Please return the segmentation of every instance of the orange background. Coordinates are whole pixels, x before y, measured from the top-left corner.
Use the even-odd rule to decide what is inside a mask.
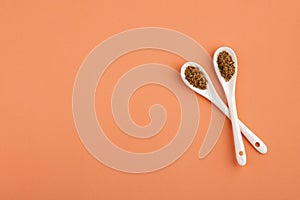
[[[140,1],[65,1],[58,3],[51,1],[10,1],[0,0],[0,60],[1,64],[0,83],[1,98],[0,103],[0,160],[0,199],[208,199],[298,199],[300,194],[300,144],[298,116],[300,95],[296,93],[300,88],[299,74],[300,16],[299,12],[300,2],[296,0],[287,1],[241,1],[233,0],[221,1],[209,0],[205,1],[189,0],[181,2],[154,0],[148,2]],[[125,30],[147,26],[154,26],[174,29],[190,36],[204,46],[211,55],[221,45],[232,46],[237,53],[239,61],[237,91],[237,101],[240,118],[259,136],[265,141],[269,148],[268,155],[260,155],[245,141],[248,162],[246,167],[238,167],[235,161],[230,121],[226,120],[221,137],[214,149],[204,160],[198,160],[197,155],[208,126],[210,114],[210,103],[200,97],[201,117],[198,134],[188,151],[177,161],[167,168],[148,174],[129,174],[113,170],[100,163],[89,154],[81,143],[76,131],[72,115],[72,90],[76,74],[83,60],[96,45],[110,36]],[[104,113],[97,113],[105,129],[113,133],[110,137],[114,143],[129,150],[146,151],[157,149],[174,136],[179,119],[177,114],[170,116],[164,129],[158,136],[150,141],[137,141],[135,145],[117,129],[110,117],[112,112],[107,107]],[[102,98],[101,93],[109,93],[109,87],[100,88],[105,84],[109,85],[118,79],[108,79],[109,73],[118,76],[135,65],[148,62],[157,62],[167,64],[177,69],[184,61],[177,57],[160,51],[146,50],[132,53],[116,61],[106,73],[98,89],[96,99]],[[146,86],[134,94],[130,106],[133,118],[140,124],[146,124],[148,120],[146,111],[150,105],[156,102],[165,104],[168,112],[173,113],[179,110],[178,105],[171,93],[157,86]],[[162,96],[151,95],[145,99],[152,91],[162,91]],[[97,100],[97,111],[102,106]]]

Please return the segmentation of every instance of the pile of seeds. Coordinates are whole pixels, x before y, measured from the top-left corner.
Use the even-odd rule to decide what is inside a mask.
[[[196,67],[190,66],[188,66],[185,70],[185,77],[188,82],[195,87],[203,90],[207,89],[207,81],[204,74]]]
[[[235,73],[235,69],[234,62],[232,58],[227,51],[223,51],[219,53],[217,60],[218,67],[222,77],[228,82],[234,74]]]

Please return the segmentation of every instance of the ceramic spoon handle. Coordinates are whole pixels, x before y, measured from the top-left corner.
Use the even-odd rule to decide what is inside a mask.
[[[267,147],[262,140],[255,135],[247,126],[240,121],[239,122],[240,128],[243,134],[255,149],[259,152],[263,154],[267,153]]]
[[[240,129],[242,133],[245,137],[257,151],[263,154],[267,153],[267,147],[262,140],[253,133],[243,122],[239,120],[239,123]],[[216,91],[214,91],[211,99],[209,100],[217,107],[230,119],[230,116],[228,108],[225,104],[217,94]]]
[[[240,130],[238,116],[237,118],[237,113],[235,99],[234,94],[233,97],[227,97],[229,108],[232,126],[234,141],[236,158],[238,163],[240,166],[244,166],[246,163],[246,154],[245,149]]]

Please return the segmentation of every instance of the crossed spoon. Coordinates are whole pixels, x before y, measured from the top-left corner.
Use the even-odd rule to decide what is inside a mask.
[[[222,86],[226,96],[229,108],[228,108],[219,96],[214,87],[211,80],[206,72],[200,64],[193,62],[186,62],[181,68],[181,77],[183,81],[190,89],[204,97],[213,103],[217,107],[230,119],[232,124],[235,152],[237,161],[240,166],[244,166],[246,163],[246,156],[244,144],[242,138],[241,132],[251,144],[257,151],[263,154],[267,153],[267,147],[262,140],[255,135],[245,124],[241,122],[238,118],[236,107],[235,96],[235,91],[237,72],[237,60],[236,56],[234,52],[231,48],[227,47],[221,47],[215,51],[213,59],[213,63],[215,71]],[[235,72],[230,79],[226,81],[222,76],[219,69],[217,61],[219,53],[226,51],[230,55],[233,60],[235,68]],[[186,78],[185,72],[188,66],[196,67],[201,72],[202,72],[207,82],[207,87],[204,89],[200,89],[192,85]]]

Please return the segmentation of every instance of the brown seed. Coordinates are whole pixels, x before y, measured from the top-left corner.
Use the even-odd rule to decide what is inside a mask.
[[[185,71],[185,77],[188,82],[195,87],[203,90],[207,89],[207,81],[204,74],[196,67],[190,66],[188,66]]]
[[[235,72],[235,69],[234,62],[228,52],[224,51],[223,51],[219,53],[217,60],[218,67],[222,77],[224,78],[226,82],[227,82],[231,79]]]

